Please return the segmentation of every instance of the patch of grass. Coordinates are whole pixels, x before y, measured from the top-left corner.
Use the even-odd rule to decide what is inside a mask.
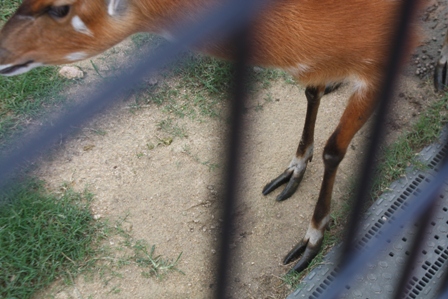
[[[6,22],[9,17],[14,13],[17,8],[22,2],[21,0],[0,0],[0,26],[3,26],[4,22]]]
[[[87,278],[99,274],[106,286],[113,278],[121,277],[120,268],[133,264],[141,268],[143,277],[163,279],[165,275],[173,271],[184,273],[177,266],[182,254],[178,255],[176,259],[171,259],[155,254],[155,245],[149,246],[142,240],[135,241],[124,227],[125,219],[117,221],[114,225],[110,225],[108,220],[95,220],[90,211],[91,193],[77,193],[64,186],[60,195],[51,194],[46,191],[41,181],[30,180],[23,184],[18,185],[0,195],[0,298],[31,298],[34,293],[47,287],[53,282],[62,278],[61,283],[73,284],[76,276],[84,272]],[[120,291],[118,286],[112,284],[110,293],[116,293]],[[111,247],[111,240],[117,240],[117,246]]]
[[[141,275],[146,278],[156,277],[158,279],[162,279],[169,273],[174,271],[184,274],[177,266],[183,253],[179,254],[176,259],[171,259],[155,254],[156,247],[155,245],[149,246],[145,240],[134,240],[125,226],[127,223],[126,217],[116,221],[114,225],[106,225],[108,230],[107,237],[114,240],[114,244],[116,240],[117,245],[114,249],[110,248],[105,249],[102,260],[108,260],[107,266],[109,267],[103,268],[103,278],[106,283],[113,277],[121,276],[114,268],[120,269],[121,268],[130,265],[136,265],[142,269]],[[101,265],[97,268],[101,269]]]
[[[29,298],[34,292],[47,286],[58,277],[69,277],[78,273],[93,265],[91,258],[95,253],[95,247],[102,238],[101,228],[93,219],[89,209],[91,195],[87,193],[82,194],[73,192],[68,189],[60,196],[49,194],[44,190],[42,182],[32,180],[1,195],[0,222],[0,298]]]
[[[404,175],[407,167],[412,165],[416,167],[422,167],[420,162],[416,158],[417,153],[423,149],[423,147],[428,145],[435,141],[439,138],[443,125],[448,122],[448,94],[431,105],[420,117],[410,131],[400,136],[397,141],[390,145],[386,146],[382,149],[382,157],[378,166],[371,193],[372,198],[377,198],[380,194],[386,190],[390,183],[396,180]]]
[[[207,160],[205,161],[201,159],[200,159],[198,155],[191,152],[191,148],[187,145],[184,145],[182,149],[185,154],[189,156],[196,162],[203,165],[208,167],[209,171],[213,171],[219,168],[220,168],[220,164],[211,162]]]
[[[188,135],[186,129],[173,121],[173,119],[169,118],[168,119],[164,119],[159,122],[157,126],[159,130],[161,130],[166,133],[173,136],[180,138],[184,138],[188,137]]]
[[[11,77],[0,77],[0,140],[5,140],[24,126],[29,123],[30,119],[42,113],[43,109],[63,100],[63,96],[59,94],[67,84],[68,80],[59,76],[55,67],[45,67],[35,69],[23,75]]]
[[[155,244],[148,250],[148,246],[145,241],[140,240],[131,246],[134,252],[134,254],[129,258],[140,267],[145,269],[141,272],[143,276],[148,278],[154,276],[161,279],[170,271],[176,271],[180,273],[185,274],[176,267],[182,255],[181,252],[175,260],[164,258],[160,255],[156,256],[155,253]]]
[[[133,43],[134,47],[134,49],[139,49],[143,47],[149,46],[152,48],[156,48],[161,45],[164,41],[163,39],[153,34],[147,33],[141,32],[143,33],[138,33],[131,36],[131,39]]]
[[[136,96],[136,108],[152,103],[163,106],[163,110],[178,117],[189,117],[200,120],[204,117],[215,118],[221,117],[221,113],[228,97],[229,90],[231,90],[233,74],[233,67],[231,63],[206,56],[188,53],[181,57],[179,66],[174,64],[167,68],[163,74],[163,76],[171,78],[169,83],[162,82],[156,86],[149,86],[140,89],[140,92]],[[277,70],[258,68],[249,68],[249,78],[252,82],[252,92],[270,87],[271,82],[285,77],[284,73]],[[260,104],[255,109],[261,110]]]

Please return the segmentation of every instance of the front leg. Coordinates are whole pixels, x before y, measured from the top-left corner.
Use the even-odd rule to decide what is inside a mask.
[[[277,201],[282,201],[294,194],[303,178],[308,162],[312,162],[315,124],[319,107],[322,96],[331,92],[339,88],[340,83],[325,86],[325,85],[314,87],[308,86],[305,91],[305,93],[307,100],[307,109],[305,121],[301,139],[295,156],[290,163],[286,170],[280,175],[265,186],[262,192],[265,196],[280,186],[287,183],[287,185],[283,191],[277,196]]]
[[[263,196],[268,194],[283,184],[288,183],[284,190],[277,196],[277,201],[281,201],[290,197],[297,189],[304,175],[308,162],[312,160],[313,152],[314,131],[317,114],[321,98],[325,93],[325,86],[312,87],[308,86],[305,91],[305,93],[307,100],[307,109],[304,127],[301,139],[295,156],[286,170],[279,176],[266,185],[263,190]]]

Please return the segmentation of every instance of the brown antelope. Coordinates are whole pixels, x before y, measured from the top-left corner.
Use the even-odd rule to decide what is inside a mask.
[[[317,254],[321,246],[324,233],[330,219],[330,208],[333,185],[339,164],[342,160],[353,137],[371,115],[376,105],[375,100],[388,56],[388,49],[402,1],[394,0],[282,0],[272,2],[269,8],[258,15],[252,24],[252,35],[250,41],[252,45],[251,63],[268,67],[276,67],[287,71],[306,87],[307,109],[303,132],[296,153],[284,172],[265,186],[263,194],[268,194],[283,184],[287,184],[285,188],[277,197],[278,202],[287,199],[296,191],[313,156],[314,129],[320,101],[323,95],[332,91],[333,83],[346,81],[352,84],[353,89],[344,112],[324,149],[323,158],[325,169],[319,197],[306,234],[284,260],[285,265],[303,255],[293,269],[301,272]],[[4,26],[0,34],[0,74],[8,76],[24,73],[37,66],[69,63],[91,57],[104,51],[136,32],[147,31],[162,35],[172,34],[177,26],[186,21],[194,21],[198,11],[220,1],[214,0],[24,0],[16,12]],[[201,50],[209,54],[225,58],[230,56],[226,43],[201,46]]]
[[[448,31],[445,36],[444,44],[441,50],[441,54],[437,63],[434,74],[434,85],[436,90],[441,90],[445,89],[448,85],[448,77],[447,79],[448,71],[447,67],[448,63]]]

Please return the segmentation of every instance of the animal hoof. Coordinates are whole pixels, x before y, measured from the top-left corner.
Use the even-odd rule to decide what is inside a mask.
[[[289,181],[287,185],[283,191],[277,196],[276,200],[278,201],[282,201],[287,199],[293,195],[298,188],[302,180],[304,175],[304,171],[300,173],[298,177],[292,176]]]
[[[314,245],[310,244],[309,241],[301,240],[287,255],[284,259],[283,262],[285,265],[295,260],[301,256],[299,260],[294,266],[288,273],[289,274],[293,272],[301,272],[306,269],[319,252],[322,244],[323,238]]]
[[[447,69],[447,63],[438,63],[436,66],[434,73],[434,86],[437,92],[445,89],[446,88],[448,84],[447,79],[448,81],[447,74],[448,70]]]
[[[290,179],[292,175],[293,171],[288,169],[276,178],[270,182],[264,187],[262,192],[264,196],[268,194],[280,186],[288,182]]]
[[[298,188],[303,178],[306,168],[306,166],[299,170],[290,167],[287,169],[280,175],[265,186],[262,192],[264,196],[268,194],[283,184],[287,183],[285,189],[277,196],[276,200],[281,201],[285,200],[292,196]]]

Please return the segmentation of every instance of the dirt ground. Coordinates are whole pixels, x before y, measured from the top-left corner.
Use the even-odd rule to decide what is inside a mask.
[[[176,120],[189,133],[187,138],[174,138],[171,144],[148,149],[147,143],[154,143],[161,133],[157,125],[167,114],[155,106],[130,112],[129,101],[88,123],[76,137],[60,146],[57,153],[46,159],[35,173],[56,190],[66,181],[76,190],[82,191],[87,187],[95,196],[92,209],[96,217],[116,219],[127,215],[127,229],[134,239],[143,239],[156,246],[156,253],[173,259],[183,252],[178,266],[184,273],[171,272],[162,280],[142,277],[140,268],[126,265],[121,271],[122,277],[112,278],[106,286],[100,278],[87,282],[81,277],[75,280],[73,287],[59,284],[40,297],[71,298],[211,298],[215,287],[214,265],[221,224],[217,201],[220,196],[223,182],[220,176],[224,163],[221,159],[225,143],[222,138],[225,131],[225,121],[208,118],[204,123],[186,118]],[[310,164],[298,192],[290,199],[279,203],[274,200],[279,191],[264,197],[261,193],[263,186],[287,167],[297,147],[305,115],[306,101],[303,88],[278,81],[269,88],[253,96],[247,107],[254,107],[260,102],[264,103],[263,109],[249,109],[245,117],[247,129],[244,133],[244,151],[242,162],[244,172],[236,215],[236,240],[230,247],[236,249],[231,284],[232,298],[284,298],[290,291],[279,278],[291,267],[281,265],[282,258],[305,233],[318,194],[323,172],[321,157],[324,144],[337,124],[351,90],[349,85],[323,98],[316,127],[314,160]],[[432,82],[424,75],[416,75],[416,71],[432,75],[430,64],[436,60],[447,26],[447,2],[434,0],[424,16],[426,35],[423,44],[411,59],[409,68],[404,72],[389,123],[390,139],[404,131],[437,96],[433,91]],[[354,176],[368,131],[366,126],[357,134],[339,170],[334,189],[333,202],[335,206],[346,198],[347,188]],[[83,67],[87,79],[94,76],[95,70],[87,64]],[[268,93],[273,95],[273,102],[263,101]],[[110,292],[113,287],[119,288],[120,292]],[[213,170],[211,163],[221,167]]]

